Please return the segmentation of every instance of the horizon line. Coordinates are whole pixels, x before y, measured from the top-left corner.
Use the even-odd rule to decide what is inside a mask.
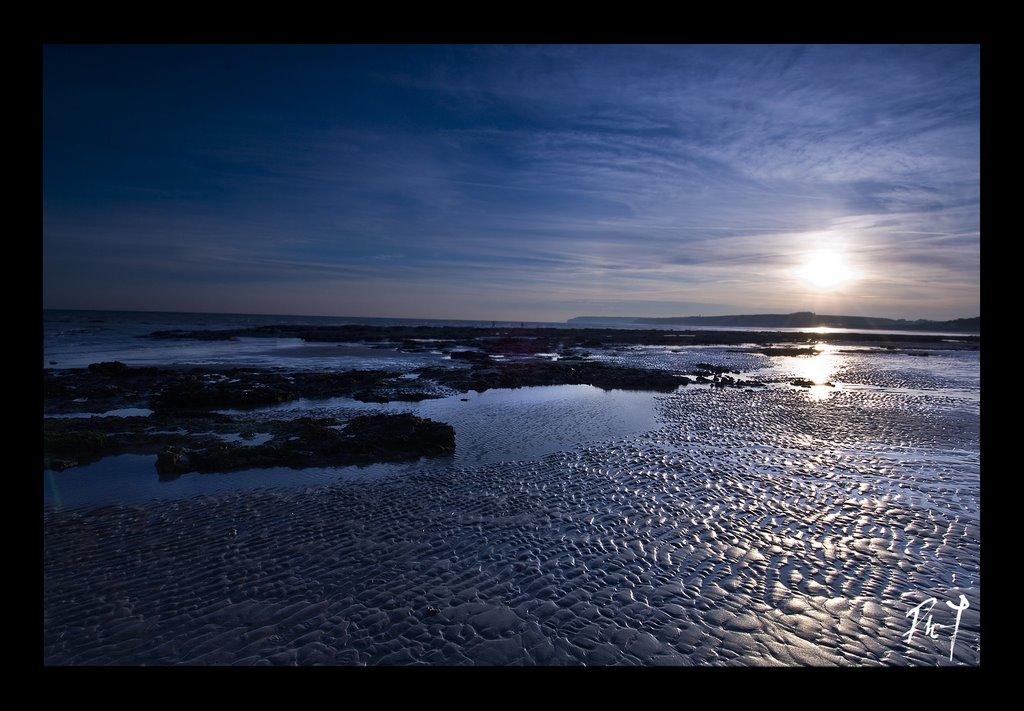
[[[127,313],[178,314],[216,316],[254,316],[300,318],[368,319],[387,320],[442,321],[507,323],[524,323],[566,324],[575,319],[632,319],[641,320],[700,319],[770,316],[787,316],[802,314],[825,317],[872,319],[895,321],[941,323],[962,320],[980,319],[980,313],[974,316],[937,319],[871,316],[859,316],[848,314],[822,314],[812,311],[798,311],[758,312],[711,315],[642,316],[636,315],[577,315],[560,321],[520,318],[464,318],[442,317],[400,316],[371,316],[280,313],[251,312],[201,311],[138,309],[86,308],[44,307],[42,311],[71,311],[105,313]]]

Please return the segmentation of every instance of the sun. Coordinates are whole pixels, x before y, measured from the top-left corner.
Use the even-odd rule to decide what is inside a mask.
[[[824,291],[836,289],[856,278],[857,274],[848,264],[841,253],[834,251],[821,251],[808,255],[803,265],[796,270],[797,276],[818,290]]]

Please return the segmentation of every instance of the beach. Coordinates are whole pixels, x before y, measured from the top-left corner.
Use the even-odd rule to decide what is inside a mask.
[[[761,344],[692,347],[640,344],[561,353],[564,367],[581,358],[578,372],[603,373],[597,365],[688,379],[686,385],[645,391],[579,384],[526,384],[485,392],[459,389],[498,368],[493,362],[445,364],[459,372],[448,381],[420,362],[419,393],[428,374],[437,375],[433,397],[418,402],[294,399],[247,409],[246,424],[331,415],[343,423],[356,414],[406,412],[431,419],[453,412],[456,453],[362,471],[355,467],[293,486],[224,489],[208,494],[68,506],[43,498],[43,663],[51,665],[607,665],[743,666],[978,665],[980,661],[980,461],[978,352],[944,346],[937,340],[886,350],[875,344],[828,344],[810,355],[764,355]],[[183,473],[179,479],[241,477],[238,473]],[[721,367],[697,383],[696,363]],[[529,377],[559,380],[543,367]],[[566,422],[563,437],[543,434]],[[538,355],[505,352],[506,361]],[[374,388],[399,387],[381,379]]]

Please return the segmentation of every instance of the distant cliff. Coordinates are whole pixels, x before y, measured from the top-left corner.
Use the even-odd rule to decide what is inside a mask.
[[[569,319],[568,324],[613,323],[636,325],[677,325],[701,327],[809,328],[822,327],[874,330],[980,332],[980,317],[967,318],[944,321],[892,319],[876,317],[830,315],[815,314],[811,312],[798,312],[787,314],[750,314],[744,315],[669,317],[604,317],[586,316]]]

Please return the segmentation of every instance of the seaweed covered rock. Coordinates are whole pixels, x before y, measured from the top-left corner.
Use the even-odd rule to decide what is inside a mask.
[[[176,447],[172,446],[165,449],[158,454],[156,464],[156,468],[158,473],[162,479],[169,478],[175,478],[181,474],[192,470],[193,466],[190,457],[191,451],[183,447]]]
[[[167,446],[157,456],[156,468],[162,479],[174,478],[185,472],[224,472],[245,469],[276,467],[301,468],[355,465],[413,460],[423,457],[451,455],[455,448],[455,432],[450,425],[406,414],[358,416],[342,427],[334,418],[305,418],[275,424],[276,436],[271,442],[252,446],[210,438],[195,440],[187,446]]]
[[[123,375],[129,372],[129,368],[125,363],[118,361],[111,361],[109,362],[100,362],[89,364],[88,369],[90,372],[107,375]]]
[[[799,387],[810,388],[818,386],[836,387],[833,383],[829,381],[821,383],[808,379],[800,378],[790,380],[790,384]]]
[[[206,375],[188,374],[175,379],[164,388],[163,392],[151,401],[151,405],[154,410],[162,412],[199,412],[222,408],[250,408],[277,404],[295,399],[295,393],[277,385],[259,382],[239,384],[232,379],[212,374]]]
[[[453,454],[455,450],[455,432],[451,425],[407,414],[390,415],[370,415],[354,417],[341,433],[346,437],[349,452],[356,457],[364,456],[375,461],[397,461],[427,456],[440,456]]]
[[[44,422],[44,438],[43,461],[44,469],[59,471],[101,458],[107,449],[107,436],[101,431],[94,429],[89,425],[76,428],[77,423],[58,422]]]
[[[673,372],[614,366],[596,362],[569,360],[534,360],[529,361],[497,362],[474,364],[469,369],[437,368],[425,368],[420,370],[421,376],[458,390],[483,392],[491,388],[514,388],[550,385],[590,385],[607,390],[618,389],[663,392],[671,392],[690,381],[684,377]]]

